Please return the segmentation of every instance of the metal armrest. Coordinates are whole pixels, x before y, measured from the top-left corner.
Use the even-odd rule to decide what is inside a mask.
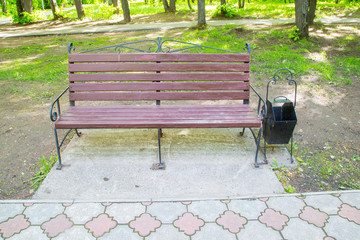
[[[267,107],[266,102],[261,96],[255,89],[251,84],[250,86],[251,88],[258,97],[259,98],[258,107],[257,113],[261,120],[263,120],[264,119],[267,112]],[[263,105],[263,109],[261,109],[261,104]]]
[[[50,120],[54,122],[56,121],[61,114],[60,103],[59,101],[62,96],[68,91],[69,87],[67,87],[53,102],[51,105],[50,112]],[[55,103],[56,105],[56,109],[54,109],[55,107]]]

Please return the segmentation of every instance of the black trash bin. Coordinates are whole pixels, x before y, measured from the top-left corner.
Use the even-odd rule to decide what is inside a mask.
[[[266,143],[271,144],[288,144],[292,136],[297,120],[294,103],[287,99],[283,101],[278,101],[270,102],[268,99],[266,102],[267,108],[267,112],[264,119],[263,126],[263,135]]]

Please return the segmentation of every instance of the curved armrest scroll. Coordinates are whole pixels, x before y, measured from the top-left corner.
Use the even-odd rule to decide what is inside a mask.
[[[68,86],[53,102],[51,105],[50,110],[50,120],[54,122],[59,118],[61,114],[60,103],[59,101],[62,96],[64,95],[69,88]],[[56,109],[55,107],[56,105]]]

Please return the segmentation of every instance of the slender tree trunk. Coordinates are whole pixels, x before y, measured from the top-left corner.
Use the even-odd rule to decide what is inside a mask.
[[[226,0],[221,0],[221,5],[226,5]],[[226,13],[222,8],[221,11],[221,15],[225,15]]]
[[[300,38],[304,38],[309,36],[308,19],[308,13],[309,4],[308,0],[295,0],[295,14],[296,26],[298,27],[300,35]]]
[[[7,9],[6,0],[1,0],[2,10],[2,12],[6,14],[7,13]]]
[[[54,20],[58,19],[59,18],[58,11],[59,13],[57,2],[56,4],[56,0],[49,0],[51,8],[54,18]]]
[[[167,0],[163,0],[163,4],[165,12],[169,12],[170,10],[170,8]]]
[[[187,0],[188,5],[189,9],[189,10],[193,10],[191,4],[190,0]]]
[[[172,12],[176,12],[176,0],[170,0],[170,11]]]
[[[238,0],[239,9],[240,8],[244,8],[245,4],[245,0]]]
[[[114,6],[116,10],[115,11],[116,14],[119,14],[119,0],[113,0],[113,6]]]
[[[121,3],[123,11],[124,19],[125,23],[127,23],[131,21],[131,18],[130,13],[128,0],[121,0]]]
[[[310,0],[309,7],[308,21],[309,25],[312,25],[314,22],[315,14],[316,10],[317,0]]]
[[[85,14],[84,9],[82,5],[82,1],[80,0],[75,0],[75,4],[77,12],[78,18],[79,19],[80,19],[84,18]]]
[[[32,1],[33,0],[23,0],[22,4],[23,6],[24,11],[29,13],[31,14],[33,12]]]
[[[205,0],[198,0],[198,27],[202,27],[206,26],[205,8]]]
[[[24,13],[23,9],[22,2],[21,0],[16,0],[17,12],[20,20],[24,19],[23,18],[23,11]]]

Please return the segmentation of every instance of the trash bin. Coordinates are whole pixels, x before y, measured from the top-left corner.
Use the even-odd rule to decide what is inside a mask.
[[[292,136],[297,120],[295,109],[293,102],[292,102],[286,98],[285,100],[278,100],[274,99],[273,103],[268,100],[266,102],[267,108],[267,112],[264,118],[263,125],[263,135],[266,143],[271,144],[288,144]]]

